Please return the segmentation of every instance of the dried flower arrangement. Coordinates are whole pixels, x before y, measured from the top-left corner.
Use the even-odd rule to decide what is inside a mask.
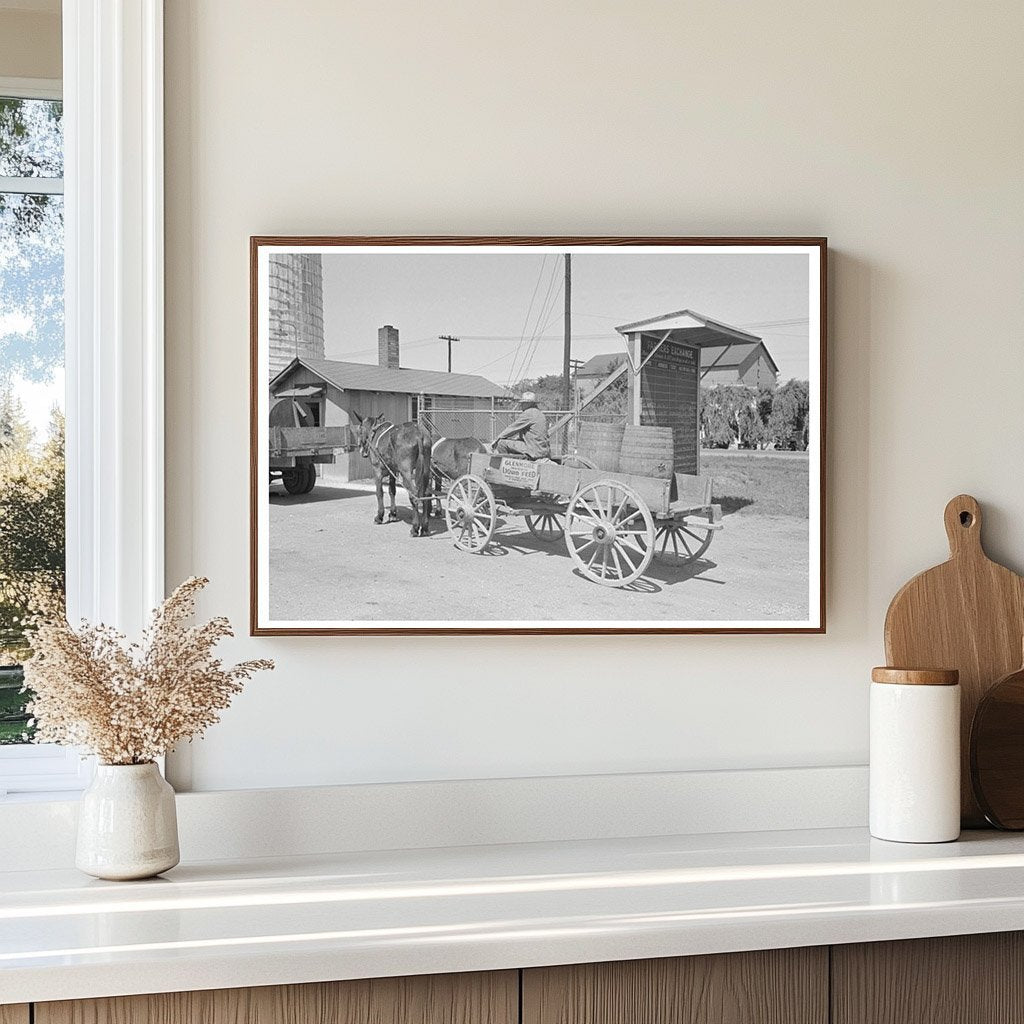
[[[127,644],[126,636],[110,627],[83,622],[77,631],[62,617],[39,620],[32,639],[34,654],[25,664],[25,688],[35,694],[28,707],[36,720],[36,741],[86,748],[107,765],[148,764],[183,739],[195,737],[219,720],[219,716],[252,673],[275,667],[270,660],[251,660],[226,668],[212,653],[218,641],[233,634],[227,619],[220,616],[203,625],[187,626],[195,610],[195,598],[209,580],[195,577],[186,580],[156,609],[140,643]]]

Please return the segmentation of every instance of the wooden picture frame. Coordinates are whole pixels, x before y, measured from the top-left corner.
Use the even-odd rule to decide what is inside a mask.
[[[250,239],[250,633],[254,635],[819,634],[826,630],[827,241],[824,237],[255,236]],[[451,372],[451,359],[479,361],[486,343],[515,342],[517,324],[500,312],[530,298],[522,286],[528,256],[532,273],[541,266],[517,346],[505,359],[512,390],[522,391],[523,343],[552,345],[554,328],[590,343],[600,336],[579,330],[571,303],[565,325],[549,300],[531,321],[539,294],[602,295],[604,309],[580,314],[613,322],[624,351],[584,383],[584,368],[537,378],[540,386],[572,384],[567,414],[545,412],[551,459],[526,451],[533,427],[500,441],[512,454],[457,452],[437,494],[446,516],[428,527],[431,537],[413,537],[398,523],[370,528],[374,494],[358,473],[383,473],[418,488],[416,460],[441,437],[498,435],[510,419],[507,389],[479,375]],[[439,369],[402,367],[398,319],[392,308],[419,327],[417,363],[433,362]],[[509,325],[507,335],[469,335],[481,316]],[[682,281],[678,302],[657,301],[662,278]],[[511,607],[512,595],[528,613],[494,619],[495,606]],[[773,564],[763,536],[778,529],[780,561]],[[399,510],[415,526],[429,498]],[[717,563],[708,544],[735,528]],[[368,328],[371,316],[378,322],[375,366]],[[711,609],[705,618],[684,617],[696,605]],[[355,362],[337,359],[365,341]],[[677,594],[682,617],[664,615]],[[614,436],[621,420],[623,440],[615,462]],[[548,347],[544,366],[555,371],[555,356]],[[567,269],[557,289],[557,260]]]

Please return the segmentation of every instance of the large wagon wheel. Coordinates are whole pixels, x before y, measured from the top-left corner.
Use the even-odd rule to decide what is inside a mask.
[[[660,562],[670,565],[684,565],[697,560],[704,554],[713,539],[715,531],[709,525],[686,519],[678,520],[665,520],[657,524],[654,545],[654,555]]]
[[[566,541],[569,553],[580,570],[589,579],[605,586],[622,587],[639,578],[649,565],[653,554],[654,522],[649,508],[633,489],[618,481],[601,480],[581,488],[573,497],[566,513]]]
[[[481,553],[492,539],[496,527],[497,511],[494,495],[489,485],[481,478],[472,474],[466,474],[455,480],[448,490],[445,502],[445,519],[454,543],[459,549],[474,553]]]
[[[533,515],[528,515],[524,517],[530,532],[539,540],[545,543],[553,543],[561,540],[564,534],[564,523],[560,512],[546,510]]]

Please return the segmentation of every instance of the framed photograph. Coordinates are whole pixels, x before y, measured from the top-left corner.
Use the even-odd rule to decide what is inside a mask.
[[[252,634],[663,633],[821,633],[825,631],[825,551],[826,240],[822,238],[418,237],[253,237],[251,241],[251,624]]]

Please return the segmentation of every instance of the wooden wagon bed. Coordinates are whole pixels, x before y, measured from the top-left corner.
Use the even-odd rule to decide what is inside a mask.
[[[545,460],[536,462],[487,453],[474,453],[470,460],[470,472],[451,482],[444,500],[446,519],[456,547],[477,554],[487,549],[501,520],[522,516],[534,537],[551,544],[563,539],[581,575],[602,585],[620,587],[639,579],[655,556],[666,562],[685,563],[701,558],[721,524],[721,507],[711,504],[711,478],[678,474],[670,480],[560,464]]]

